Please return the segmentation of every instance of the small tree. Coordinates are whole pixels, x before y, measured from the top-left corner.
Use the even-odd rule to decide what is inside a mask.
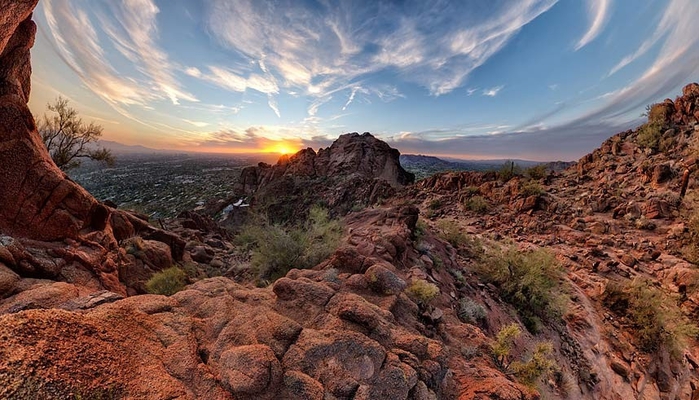
[[[79,118],[76,110],[68,105],[69,100],[59,96],[54,103],[47,105],[48,110],[54,114],[50,115],[44,114],[42,118],[38,120],[38,130],[46,147],[54,162],[61,170],[66,171],[79,167],[82,159],[86,158],[103,162],[109,165],[113,165],[114,159],[110,151],[103,148],[96,148],[90,145],[101,137],[103,128],[93,122],[86,124]]]

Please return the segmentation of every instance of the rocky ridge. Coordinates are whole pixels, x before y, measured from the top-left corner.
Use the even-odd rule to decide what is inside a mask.
[[[242,197],[248,197],[251,204],[259,210],[264,210],[273,221],[283,222],[304,215],[311,204],[320,203],[327,207],[333,214],[343,215],[354,209],[365,207],[389,198],[395,194],[397,189],[414,182],[414,175],[406,171],[401,167],[399,159],[400,153],[369,133],[359,134],[355,132],[342,135],[329,147],[316,152],[310,148],[304,149],[293,155],[281,157],[275,165],[263,163],[243,169],[239,180],[234,187],[235,194],[230,203]],[[232,222],[239,216],[232,212],[229,218]]]
[[[581,158],[574,167],[535,180],[520,176],[504,181],[494,173],[446,173],[433,176],[408,189],[408,196],[419,200],[423,218],[436,222],[444,219],[457,222],[463,232],[487,239],[510,239],[522,246],[546,247],[556,253],[568,272],[568,282],[577,300],[567,318],[567,332],[550,335],[572,338],[598,380],[586,395],[595,398],[693,398],[698,395],[697,362],[699,348],[694,341],[678,361],[672,361],[667,354],[646,355],[634,345],[634,329],[623,315],[614,314],[603,305],[608,285],[636,278],[649,279],[670,296],[677,299],[685,315],[694,322],[699,315],[699,293],[696,289],[699,269],[687,260],[686,249],[694,240],[690,228],[696,208],[697,169],[696,146],[699,129],[699,84],[685,86],[682,95],[673,101],[668,99],[652,108],[650,115],[660,115],[658,141],[664,149],[660,151],[640,144],[645,133],[643,127],[614,135],[593,152]],[[486,203],[487,210],[472,210],[469,205],[475,196]]]

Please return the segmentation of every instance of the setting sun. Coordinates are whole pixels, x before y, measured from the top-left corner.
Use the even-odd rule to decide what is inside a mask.
[[[283,142],[279,142],[271,145],[263,150],[266,153],[278,153],[282,155],[292,154],[298,152],[298,146],[294,143]]]

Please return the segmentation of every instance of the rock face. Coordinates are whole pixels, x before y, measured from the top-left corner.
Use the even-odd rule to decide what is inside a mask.
[[[0,33],[0,167],[3,172],[0,176],[0,229],[4,233],[42,240],[54,240],[66,238],[77,238],[82,230],[104,224],[105,214],[99,212],[97,202],[82,188],[68,179],[52,162],[41,141],[31,114],[27,106],[30,90],[30,49],[34,42],[36,27],[31,18],[32,11],[38,1],[17,1],[3,0],[0,5],[3,12]]]
[[[264,209],[273,219],[281,221],[287,220],[295,215],[304,215],[310,201],[322,201],[336,214],[345,214],[355,207],[363,207],[394,195],[395,190],[414,181],[414,175],[404,170],[399,162],[400,152],[368,133],[350,133],[342,135],[329,147],[316,152],[310,148],[300,151],[294,155],[281,157],[276,165],[260,164],[243,170],[235,189],[237,196],[252,196],[252,204],[259,209]]]
[[[41,139],[27,104],[30,92],[30,50],[34,42],[36,27],[30,16],[38,0],[0,0],[0,172],[0,259],[4,266],[23,277],[55,279],[125,294],[128,290],[124,285],[128,277],[120,276],[119,269],[128,270],[129,262],[119,248],[119,241],[137,235],[164,243],[175,260],[182,260],[184,243],[174,235],[152,227],[148,223],[129,213],[112,209],[98,202],[86,191],[67,177],[52,161]],[[11,282],[11,276],[3,272],[3,282]],[[159,267],[172,262],[165,259]],[[2,289],[6,292],[9,284],[5,283]],[[141,286],[144,277],[136,280]]]

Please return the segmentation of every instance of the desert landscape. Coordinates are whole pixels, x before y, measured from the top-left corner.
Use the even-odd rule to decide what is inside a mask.
[[[370,132],[344,132],[325,146],[260,158],[142,152],[119,155],[109,167],[87,162],[69,171],[60,169],[42,139],[42,125],[28,107],[32,85],[32,48],[38,31],[32,15],[39,0],[0,0],[0,399],[454,399],[699,399],[699,121],[699,83],[687,83],[676,97],[650,105],[640,126],[612,133],[592,151],[574,162],[461,161],[402,154],[389,142]]]

